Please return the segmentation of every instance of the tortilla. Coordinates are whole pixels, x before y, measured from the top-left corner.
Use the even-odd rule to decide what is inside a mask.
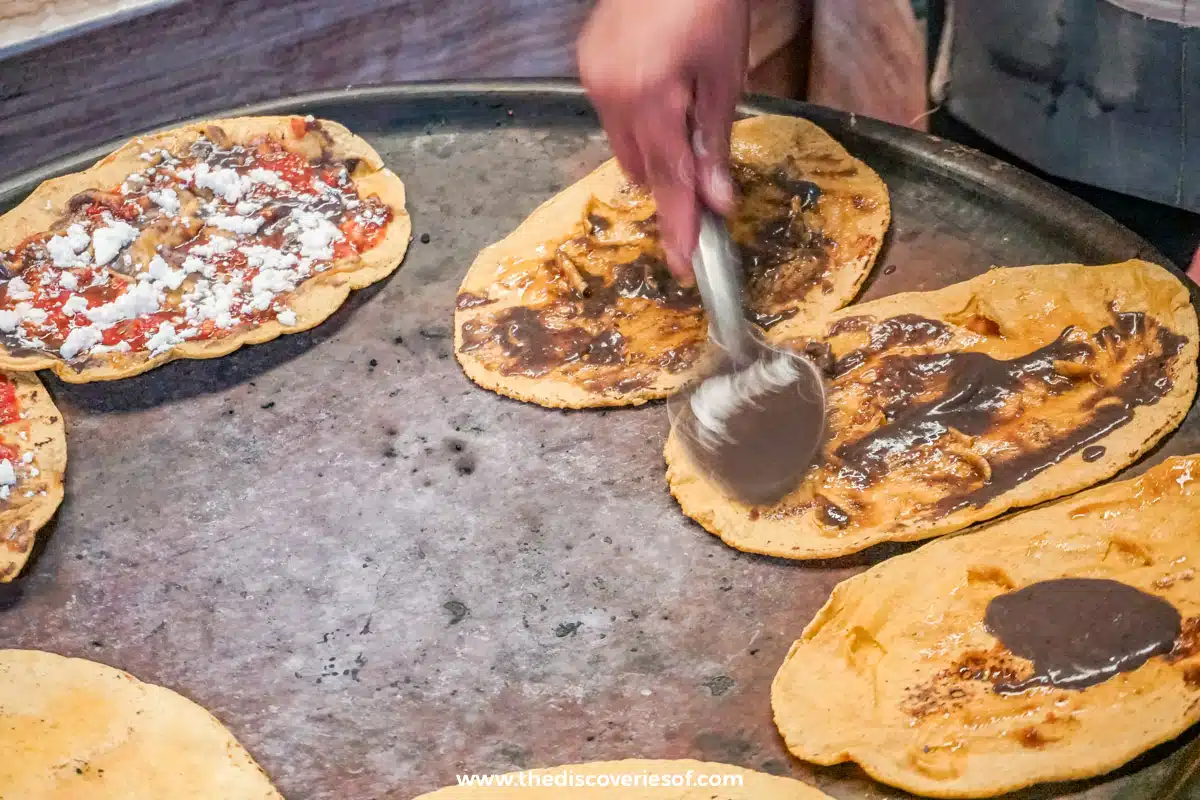
[[[752,508],[724,496],[691,462],[676,435],[669,437],[665,451],[668,484],[684,513],[737,549],[794,559],[826,558],[855,552],[884,541],[913,541],[946,534],[1007,511],[1069,494],[1105,479],[1137,460],[1183,420],[1196,390],[1197,322],[1187,289],[1169,271],[1141,261],[1104,266],[1058,265],[1000,269],[938,291],[901,294],[846,309],[813,324],[788,323],[771,332],[773,340],[810,351],[828,373],[828,432],[821,458],[798,489],[773,506]]]
[[[706,368],[706,324],[695,289],[682,289],[666,271],[652,198],[630,184],[613,160],[539,207],[511,235],[481,252],[462,281],[455,312],[455,351],[468,377],[486,389],[544,406],[573,408],[636,405],[673,394]],[[747,276],[748,315],[762,326],[827,313],[851,301],[868,274],[890,220],[889,194],[879,177],[814,124],[793,117],[765,116],[737,122],[733,132],[733,171],[741,198],[729,228],[741,247]]]
[[[133,139],[85,171],[46,181],[15,209],[0,218],[0,265],[3,269],[0,296],[0,369],[23,371],[50,369],[66,382],[77,383],[131,377],[178,358],[209,358],[319,325],[343,303],[351,291],[381,280],[398,268],[412,234],[403,185],[368,144],[337,123],[300,117],[244,117],[200,122]]]
[[[793,755],[825,766],[853,760],[877,780],[927,797],[988,798],[1037,783],[1089,778],[1112,770],[1200,721],[1200,597],[1195,582],[1200,564],[1200,538],[1194,534],[1194,520],[1200,513],[1200,455],[1169,459],[1135,480],[1111,484],[950,537],[885,562],[838,585],[790,651],[772,686],[774,717]],[[1170,650],[1087,688],[1037,687],[1002,695],[997,688],[1007,675],[1029,676],[1032,662],[1011,653],[983,622],[991,600],[1062,578],[1108,579],[1139,590],[1173,605],[1182,621],[1180,635]],[[1091,636],[1114,619],[1058,612],[1060,635],[1078,639],[1078,631]]]
[[[775,776],[727,765],[686,760],[624,760],[574,765],[494,776],[493,780],[509,782],[507,786],[454,786],[420,796],[415,800],[539,800],[573,800],[577,798],[623,800],[828,800],[828,795],[793,779]],[[700,780],[730,785],[697,786]],[[649,786],[652,776],[659,779],[659,786]],[[536,783],[556,779],[561,783]],[[661,785],[665,779],[672,785]]]
[[[63,418],[35,374],[4,374],[0,380],[0,472],[5,473],[0,488],[0,583],[10,582],[19,575],[33,550],[37,533],[53,516],[63,499],[67,454]]]
[[[7,756],[0,761],[0,787],[4,797],[25,800],[66,800],[83,797],[93,800],[186,800],[264,800],[282,798],[258,765],[226,729],[206,710],[168,689],[141,682],[129,674],[94,662],[30,650],[0,650],[0,748]]]

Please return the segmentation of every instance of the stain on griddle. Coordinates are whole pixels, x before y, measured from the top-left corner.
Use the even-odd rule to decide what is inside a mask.
[[[568,622],[561,623],[554,629],[554,635],[558,638],[563,638],[575,636],[584,623],[580,621]]]
[[[23,595],[23,587],[18,581],[12,581],[14,582],[0,583],[0,611],[5,611],[14,607],[19,603]]]
[[[422,338],[429,340],[440,340],[449,339],[451,334],[449,328],[442,326],[427,326],[419,329],[419,333]]]
[[[470,613],[469,608],[462,602],[456,600],[452,600],[443,604],[443,608],[450,613],[450,617],[448,625],[452,626],[461,623]]]
[[[700,684],[707,689],[708,689],[712,697],[720,697],[725,695],[736,686],[736,681],[732,678],[726,675],[718,675],[708,678]]]
[[[273,400],[263,404],[259,407],[264,410],[268,410],[274,408],[276,404]]]
[[[532,755],[530,751],[523,747],[513,744],[506,744],[499,747],[497,753],[505,762],[519,769],[527,769],[531,761]]]
[[[427,244],[431,242],[431,238],[429,233],[423,233],[420,237],[420,242],[423,244]]]
[[[693,748],[698,756],[702,757],[706,761],[733,764],[747,763],[748,758],[756,751],[756,746],[741,735],[730,735],[715,731],[708,731],[698,734],[693,741]]]
[[[896,265],[890,264],[883,267],[882,274],[886,275],[890,275],[896,271]]]

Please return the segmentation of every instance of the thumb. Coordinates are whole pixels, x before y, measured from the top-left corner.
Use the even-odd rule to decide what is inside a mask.
[[[1198,248],[1192,259],[1187,271],[1188,277],[1192,279],[1193,282],[1200,284],[1200,248]]]

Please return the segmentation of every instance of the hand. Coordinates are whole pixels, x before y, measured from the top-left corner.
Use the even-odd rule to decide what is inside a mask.
[[[1197,249],[1187,270],[1187,274],[1195,283],[1200,284],[1200,249]]]
[[[600,0],[583,31],[578,47],[581,78],[598,111],[617,159],[632,180],[651,189],[655,198],[668,267],[683,283],[692,283],[691,255],[698,237],[698,213],[701,202],[720,213],[730,213],[735,200],[728,162],[730,133],[747,66],[749,17],[748,0]]]

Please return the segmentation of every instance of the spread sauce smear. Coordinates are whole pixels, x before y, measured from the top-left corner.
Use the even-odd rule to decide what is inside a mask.
[[[819,359],[829,378],[830,431],[822,465],[812,470],[800,490],[763,514],[779,519],[814,509],[831,536],[853,526],[898,526],[916,519],[937,519],[965,507],[979,507],[1080,450],[1089,461],[1104,455],[1100,440],[1132,419],[1135,408],[1156,403],[1172,389],[1170,366],[1187,340],[1143,313],[1113,311],[1110,323],[1094,332],[1068,325],[1055,340],[1027,354],[1004,358],[981,350],[990,343],[1004,344],[994,321],[977,315],[958,326],[909,314],[883,319],[845,317],[833,325],[824,341],[794,343]]]
[[[460,353],[470,353],[499,374],[541,377],[552,374],[574,380],[594,391],[623,393],[648,386],[662,373],[679,374],[696,366],[702,355],[707,328],[695,289],[683,288],[668,273],[663,257],[654,205],[644,193],[629,187],[613,206],[592,198],[575,234],[564,242],[543,244],[533,256],[503,263],[489,286],[459,293],[456,310],[476,312],[461,325]],[[743,165],[734,172],[742,201],[730,228],[742,251],[747,273],[747,316],[764,327],[790,317],[810,291],[828,291],[833,241],[822,233],[822,191],[815,184],[792,177],[782,169],[768,174]],[[489,310],[488,306],[515,295],[517,304]]]
[[[246,326],[275,320],[287,328],[298,322],[288,297],[301,283],[378,244],[393,215],[390,207],[375,196],[360,197],[352,180],[357,163],[332,160],[323,146],[321,158],[306,158],[273,135],[235,144],[221,128],[211,124],[185,152],[151,151],[140,155],[146,166],[129,174],[119,185],[99,187],[75,194],[59,222],[0,255],[0,341],[13,353],[44,353],[81,366],[97,355],[137,352],[159,355],[184,342],[224,337]],[[293,135],[328,139],[317,121],[293,119]]]

